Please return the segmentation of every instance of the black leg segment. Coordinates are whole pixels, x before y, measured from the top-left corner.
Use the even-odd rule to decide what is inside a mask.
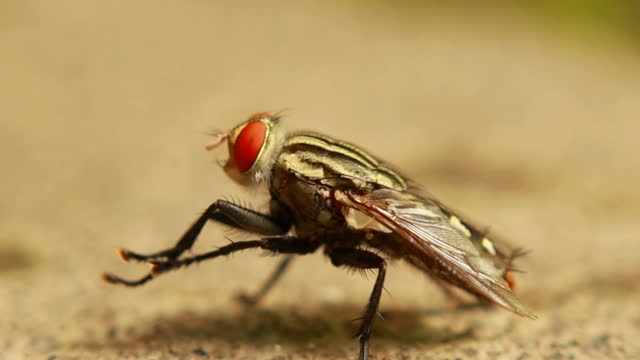
[[[292,254],[307,254],[313,252],[318,248],[319,244],[289,236],[281,236],[279,237],[269,237],[259,240],[255,240],[236,242],[223,246],[216,250],[190,257],[183,258],[178,260],[171,259],[163,260],[157,260],[151,259],[147,261],[153,265],[151,272],[138,280],[127,280],[111,274],[104,274],[103,279],[110,283],[119,284],[127,286],[139,286],[148,282],[161,273],[184,267],[207,260],[231,254],[235,252],[252,248],[261,248],[275,253]]]
[[[334,266],[344,266],[359,269],[378,269],[378,273],[375,284],[363,316],[361,325],[356,336],[360,339],[360,349],[359,360],[365,360],[368,358],[368,343],[371,333],[374,319],[378,309],[384,281],[386,274],[386,262],[383,258],[372,252],[364,250],[351,248],[338,248],[332,250],[329,255]]]
[[[235,228],[263,235],[283,235],[289,230],[290,226],[288,219],[277,219],[250,209],[245,208],[224,200],[218,200],[208,207],[206,211],[189,227],[176,244],[176,245],[170,248],[150,254],[140,254],[121,248],[119,252],[122,259],[127,260],[147,261],[152,259],[165,258],[169,260],[176,259],[185,251],[191,248],[208,220],[216,221]]]
[[[251,307],[256,305],[262,300],[278,281],[289,266],[293,259],[293,255],[288,255],[282,259],[276,268],[267,280],[263,284],[261,288],[253,295],[242,293],[237,296],[237,300],[247,306]]]

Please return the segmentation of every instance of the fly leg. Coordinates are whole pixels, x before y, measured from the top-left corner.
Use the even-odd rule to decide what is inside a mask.
[[[191,248],[208,220],[212,220],[239,229],[264,235],[281,235],[286,233],[290,226],[289,222],[282,219],[278,219],[240,206],[224,200],[218,200],[207,208],[205,212],[189,227],[173,247],[150,254],[141,254],[124,249],[120,249],[119,253],[122,259],[126,261],[131,259],[139,261],[147,261],[162,258],[169,260],[177,259],[183,252]]]
[[[362,270],[373,269],[378,269],[378,273],[373,290],[363,316],[361,325],[356,335],[360,341],[360,347],[359,360],[366,360],[368,357],[368,343],[371,333],[374,319],[377,313],[386,273],[386,262],[383,258],[372,252],[364,250],[351,248],[338,248],[332,250],[329,255],[334,266],[344,266]]]
[[[216,250],[208,252],[195,256],[187,257],[177,260],[173,259],[159,260],[148,260],[153,266],[149,274],[139,280],[131,281],[123,279],[114,275],[108,274],[103,275],[104,280],[111,283],[129,286],[139,286],[153,279],[159,274],[204,261],[222,256],[225,256],[235,252],[252,248],[259,248],[270,251],[274,253],[293,254],[306,254],[314,252],[320,244],[289,236],[278,236],[276,237],[267,237],[259,240],[255,240],[235,242],[224,246]]]
[[[289,266],[293,259],[293,255],[289,255],[282,259],[269,278],[265,281],[260,289],[256,293],[252,295],[244,293],[239,293],[236,299],[246,306],[250,307],[254,306],[260,302],[273,287],[278,281]]]

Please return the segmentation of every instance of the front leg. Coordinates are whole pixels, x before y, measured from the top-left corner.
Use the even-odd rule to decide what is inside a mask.
[[[386,273],[386,261],[378,255],[372,252],[364,250],[352,248],[337,248],[332,250],[329,255],[334,266],[344,266],[359,269],[378,269],[378,273],[374,287],[364,314],[362,318],[362,323],[356,336],[360,338],[360,347],[359,360],[366,360],[368,357],[368,341],[370,337],[374,320],[378,309],[384,281]]]
[[[235,228],[263,235],[284,235],[289,229],[291,223],[289,219],[283,218],[278,219],[240,206],[224,200],[218,200],[210,205],[204,213],[189,227],[179,240],[173,247],[150,254],[140,254],[124,249],[120,249],[119,253],[122,259],[126,261],[131,259],[139,261],[147,261],[160,258],[164,258],[171,260],[178,258],[183,252],[191,248],[208,220],[216,221]],[[282,217],[286,217],[282,212],[278,212]]]
[[[138,280],[133,281],[127,280],[111,274],[104,274],[103,279],[110,283],[128,286],[139,286],[151,280],[156,276],[162,273],[184,267],[207,260],[228,255],[232,253],[252,248],[260,248],[278,254],[306,254],[314,252],[319,246],[319,243],[309,241],[290,236],[278,236],[276,237],[269,237],[258,240],[242,241],[232,243],[219,248],[219,249],[201,254],[176,260],[151,260],[149,261],[153,266],[150,272],[144,277]]]

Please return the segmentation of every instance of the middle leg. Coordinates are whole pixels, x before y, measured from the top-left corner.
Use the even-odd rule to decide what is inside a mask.
[[[288,255],[282,259],[268,279],[264,282],[262,286],[257,292],[253,294],[243,293],[238,294],[236,298],[237,300],[246,306],[251,307],[256,305],[262,300],[278,281],[282,276],[289,266],[293,259],[293,255]]]
[[[364,314],[362,318],[362,323],[356,336],[360,338],[360,349],[359,360],[366,360],[368,357],[368,341],[370,337],[374,320],[378,309],[384,281],[386,273],[386,261],[378,255],[372,252],[360,249],[350,248],[337,248],[332,250],[329,255],[334,266],[344,266],[363,270],[372,269],[378,269],[378,273],[374,287]]]

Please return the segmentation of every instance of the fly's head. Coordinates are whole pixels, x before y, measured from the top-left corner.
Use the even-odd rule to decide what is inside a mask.
[[[224,166],[225,172],[234,180],[242,185],[251,185],[263,182],[268,179],[277,156],[286,137],[286,133],[279,123],[280,116],[261,111],[252,115],[245,121],[228,132],[216,134],[216,138],[205,146],[207,150],[212,150],[226,141],[228,144],[229,158]]]

